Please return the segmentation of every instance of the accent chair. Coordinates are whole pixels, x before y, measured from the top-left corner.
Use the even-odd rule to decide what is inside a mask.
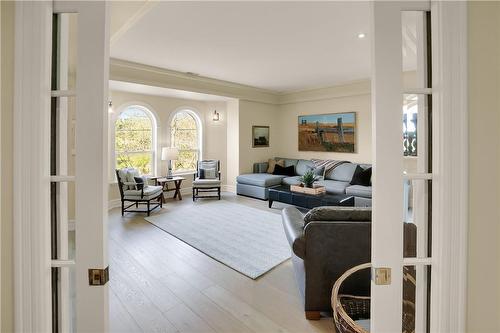
[[[141,177],[138,171],[132,168],[125,168],[116,170],[116,174],[121,198],[121,212],[123,217],[125,212],[138,212],[147,213],[147,216],[150,216],[151,211],[159,207],[162,208],[163,198],[163,190],[162,186],[155,186],[147,185],[144,177]],[[138,210],[139,205],[146,205],[147,210]],[[135,205],[136,210],[131,209]],[[126,206],[126,203],[131,203],[130,205]],[[142,182],[138,181],[142,178]]]
[[[220,201],[221,193],[220,160],[200,160],[197,165],[197,171],[193,178],[192,188],[193,196],[193,201],[199,198],[218,198]],[[214,195],[200,195],[200,193],[217,193]]]

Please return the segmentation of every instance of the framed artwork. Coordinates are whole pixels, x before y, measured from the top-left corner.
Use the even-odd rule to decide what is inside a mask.
[[[268,126],[252,126],[252,147],[254,148],[265,147],[269,147],[269,137],[270,127]]]
[[[331,152],[356,153],[356,112],[350,112],[348,113],[338,113],[298,116],[298,151],[320,151]]]

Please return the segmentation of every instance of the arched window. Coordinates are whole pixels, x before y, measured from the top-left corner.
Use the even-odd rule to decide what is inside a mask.
[[[155,131],[155,122],[153,116],[149,110],[141,106],[134,105],[128,107],[118,115],[115,125],[115,146],[116,168],[132,167],[138,169],[143,174],[154,174],[155,152],[154,139]]]
[[[199,118],[194,112],[187,110],[183,110],[175,113],[170,123],[171,137],[171,146],[177,148],[179,152],[177,161],[173,161],[172,172],[183,172],[196,170],[197,161],[200,159],[201,151],[201,124]]]

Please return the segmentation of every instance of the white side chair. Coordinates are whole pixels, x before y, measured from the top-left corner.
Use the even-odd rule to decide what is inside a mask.
[[[192,186],[193,192],[193,202],[198,198],[218,198],[220,201],[221,193],[220,160],[200,160],[197,165],[197,171],[193,178],[193,182]],[[216,195],[200,195],[200,193],[216,193]]]

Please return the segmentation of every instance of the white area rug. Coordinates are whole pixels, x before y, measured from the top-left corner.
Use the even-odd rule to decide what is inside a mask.
[[[255,279],[267,272],[290,257],[290,249],[283,230],[280,215],[235,203],[225,201],[201,200],[191,205],[181,205],[173,208],[169,211],[160,215],[147,217],[146,220],[216,260],[249,277]]]

